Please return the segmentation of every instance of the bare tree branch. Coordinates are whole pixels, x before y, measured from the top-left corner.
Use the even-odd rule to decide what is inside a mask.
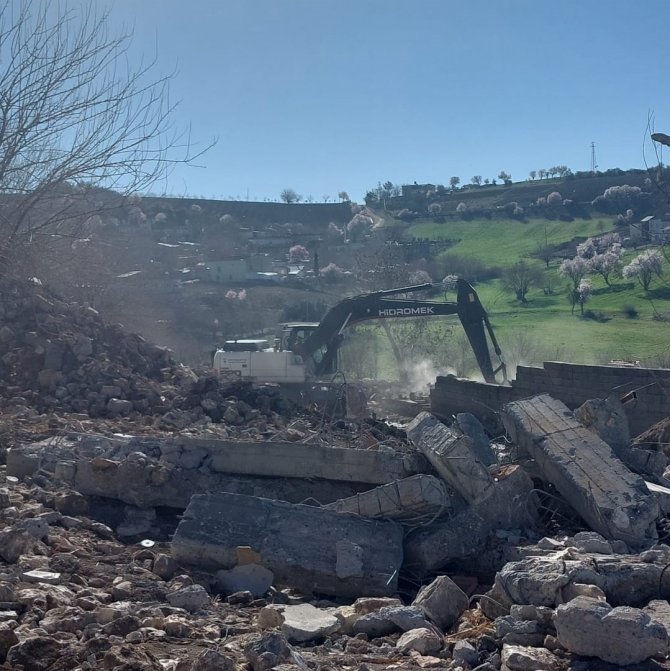
[[[145,190],[169,173],[174,164],[191,163],[214,144],[195,151],[190,143],[190,131],[175,129],[172,119],[176,104],[170,101],[169,86],[172,75],[156,75],[156,60],[133,67],[129,62],[130,32],[110,34],[108,13],[95,11],[95,3],[78,5],[75,9],[46,0],[23,0],[19,5],[11,0],[0,0],[0,207],[0,254],[6,257],[17,243],[29,241],[37,234],[72,233],[72,227],[86,219],[83,203],[93,188],[105,188],[124,195]]]

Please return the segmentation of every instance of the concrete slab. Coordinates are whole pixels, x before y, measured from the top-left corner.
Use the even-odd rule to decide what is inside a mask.
[[[323,507],[333,511],[353,513],[370,518],[392,519],[398,521],[414,521],[420,518],[432,518],[449,508],[449,498],[445,484],[439,479],[429,475],[420,474],[381,486],[329,504]]]
[[[209,463],[211,471],[231,474],[270,477],[285,477],[380,484],[404,478],[426,470],[425,461],[416,455],[370,450],[336,448],[320,445],[273,441],[255,442],[197,439],[178,439],[179,445],[188,450],[204,448],[210,457]]]
[[[553,485],[594,531],[601,533],[605,538],[622,540],[632,546],[647,546],[656,538],[655,521],[659,514],[659,505],[648,491],[642,478],[632,473],[614,454],[612,450],[605,442],[575,419],[574,415],[563,403],[544,394],[524,400],[509,403],[503,409],[503,422],[510,437],[534,462],[541,477]]]
[[[231,569],[237,562],[237,546],[249,546],[260,554],[260,564],[274,573],[275,584],[292,586],[307,592],[317,592],[349,597],[390,595],[396,592],[398,574],[402,559],[403,532],[401,527],[390,521],[368,519],[314,507],[221,492],[193,496],[175,533],[172,543],[172,555],[178,562],[208,569]]]
[[[472,441],[469,437],[453,431],[428,412],[422,412],[407,427],[406,432],[408,436],[448,485],[461,495],[468,503],[473,504],[484,500],[494,492],[494,481],[486,467],[477,457],[472,447]]]

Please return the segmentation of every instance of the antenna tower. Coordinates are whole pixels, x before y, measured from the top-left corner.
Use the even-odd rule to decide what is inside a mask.
[[[598,165],[596,161],[596,155],[595,142],[592,141],[591,146],[591,173],[595,173],[598,167]]]

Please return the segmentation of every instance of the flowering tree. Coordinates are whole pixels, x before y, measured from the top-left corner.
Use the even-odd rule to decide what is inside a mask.
[[[558,205],[562,204],[562,197],[559,191],[554,191],[547,196],[546,201],[548,205]]]
[[[618,248],[614,247],[601,254],[597,254],[591,258],[589,264],[592,272],[596,273],[602,276],[608,287],[611,286],[610,276],[621,269],[621,257],[624,251],[619,244]]]
[[[368,233],[371,228],[373,223],[372,218],[366,215],[359,213],[352,218],[347,225],[347,229],[350,239],[354,240],[358,240]]]
[[[293,245],[289,250],[289,261],[292,263],[308,260],[309,256],[308,250],[302,245]]]
[[[581,281],[589,272],[589,265],[588,261],[580,256],[577,256],[572,259],[565,259],[560,265],[558,271],[560,275],[569,279],[570,279],[573,285],[573,290],[576,291]]]
[[[340,282],[344,277],[344,271],[338,266],[332,262],[320,270],[320,275],[323,280],[330,283]]]
[[[582,258],[588,260],[589,272],[595,273],[601,275],[608,286],[611,286],[610,277],[614,272],[619,270],[621,266],[621,258],[623,254],[623,249],[621,244],[619,235],[616,233],[610,233],[597,238],[589,238],[584,242],[577,246],[577,255]]]
[[[648,290],[651,282],[654,276],[660,277],[663,272],[663,257],[659,251],[650,249],[643,252],[632,260],[631,263],[624,267],[622,273],[625,278],[637,278],[644,290]]]
[[[417,284],[432,283],[432,279],[428,272],[424,270],[416,270],[410,274],[409,280],[413,284]]]
[[[580,282],[577,288],[573,293],[572,310],[574,314],[574,308],[577,302],[580,306],[581,314],[584,315],[584,304],[592,297],[593,288],[590,280],[584,277]]]

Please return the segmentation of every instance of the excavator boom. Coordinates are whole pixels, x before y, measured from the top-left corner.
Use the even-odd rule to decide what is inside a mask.
[[[400,294],[416,293],[433,287],[431,283],[376,292],[345,299],[334,306],[305,340],[296,346],[296,350],[306,361],[310,362],[317,376],[333,371],[337,360],[337,352],[343,338],[343,332],[348,327],[368,320],[391,320],[408,318],[458,315],[484,378],[488,382],[496,382],[496,373],[502,372],[503,381],[507,380],[505,366],[501,358],[501,352],[490,322],[475,290],[467,281],[459,278],[456,282],[457,296],[456,302],[444,302],[394,297]],[[487,333],[496,354],[500,359],[500,365],[494,370],[488,344]]]

